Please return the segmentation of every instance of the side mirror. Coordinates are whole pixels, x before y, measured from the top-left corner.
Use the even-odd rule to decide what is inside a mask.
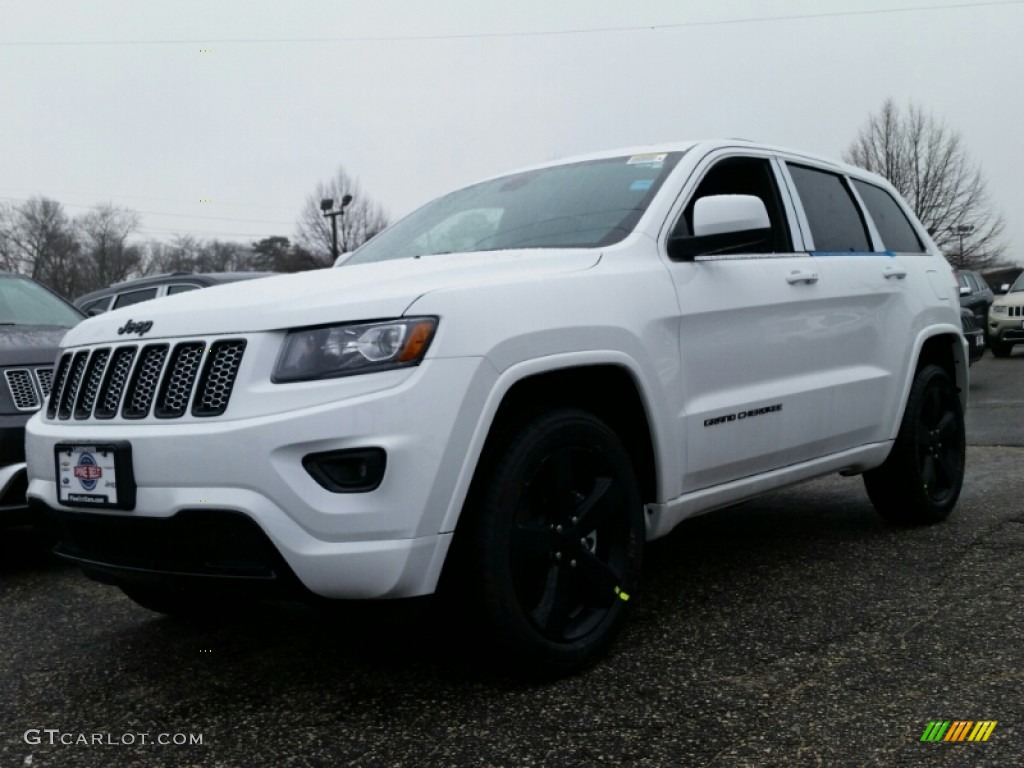
[[[1005,294],[1009,292],[1010,288],[1010,284],[1008,283],[1003,283],[1000,287],[1000,293]]]
[[[671,258],[676,259],[694,258],[698,256],[742,252],[764,246],[771,234],[771,225],[764,203],[760,198],[750,195],[713,195],[700,198],[695,202],[693,216],[693,235],[673,236],[668,240],[668,251]]]
[[[959,292],[960,296],[969,296],[971,292],[970,288],[967,286],[960,286]]]

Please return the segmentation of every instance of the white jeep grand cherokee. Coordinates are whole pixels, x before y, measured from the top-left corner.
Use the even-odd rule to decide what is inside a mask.
[[[205,607],[229,585],[259,593],[281,590],[330,598],[397,598],[433,594],[444,572],[495,639],[521,661],[568,670],[593,662],[606,648],[638,586],[643,546],[694,515],[825,473],[861,473],[878,512],[896,523],[930,523],[948,516],[962,487],[968,365],[953,274],[938,249],[890,185],[876,175],[803,154],[733,140],[607,152],[539,166],[467,187],[425,205],[330,269],[196,291],[86,320],[65,336],[48,405],[27,427],[28,495],[60,531],[56,552],[152,609],[175,614]]]

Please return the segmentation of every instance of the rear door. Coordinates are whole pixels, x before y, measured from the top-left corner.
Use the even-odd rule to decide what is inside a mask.
[[[903,375],[913,342],[913,299],[917,289],[930,294],[930,287],[915,284],[927,279],[920,265],[926,248],[896,201],[884,188],[848,177],[838,169],[810,163],[800,158],[787,158],[782,165],[797,206],[805,247],[817,264],[823,292],[830,305],[820,318],[829,341],[819,362],[821,371],[829,378],[828,396],[817,403],[817,412],[829,425],[829,448],[840,450],[887,439],[891,434],[891,412],[885,405],[899,401]]]

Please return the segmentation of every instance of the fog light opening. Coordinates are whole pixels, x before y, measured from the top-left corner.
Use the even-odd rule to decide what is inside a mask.
[[[386,466],[386,452],[380,448],[357,448],[310,454],[303,458],[303,466],[313,479],[325,489],[334,493],[362,493],[375,490],[382,482]]]

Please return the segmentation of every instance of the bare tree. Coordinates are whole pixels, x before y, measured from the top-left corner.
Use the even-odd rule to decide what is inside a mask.
[[[137,229],[141,220],[136,212],[107,204],[98,206],[76,220],[82,251],[81,268],[88,283],[86,290],[101,288],[126,279],[139,273],[142,262],[141,248],[126,241]]]
[[[9,212],[4,238],[5,260],[12,269],[42,282],[66,297],[73,297],[81,293],[86,284],[77,260],[79,248],[72,225],[59,202],[43,197],[34,197]]]
[[[320,266],[315,258],[309,252],[297,245],[291,243],[287,237],[277,236],[270,236],[252,244],[253,255],[251,265],[252,269],[280,272],[294,272],[314,269]]]
[[[16,246],[12,238],[12,232],[14,224],[14,210],[9,206],[0,204],[0,270],[12,272],[18,272],[18,259],[16,251]]]
[[[1002,237],[1005,226],[1002,215],[991,205],[983,173],[969,158],[961,135],[943,122],[912,103],[902,111],[892,99],[887,99],[879,111],[871,116],[842,156],[847,162],[877,173],[889,180],[906,200],[950,261],[956,268],[989,269],[1002,264],[1005,247]]]
[[[248,269],[252,258],[251,249],[246,245],[231,241],[223,241],[214,239],[203,243],[200,248],[196,264],[196,270],[200,272],[243,271]]]
[[[203,243],[195,237],[187,235],[175,235],[170,244],[151,241],[147,244],[145,257],[142,272],[147,275],[162,273],[199,271],[198,266],[202,253]]]
[[[320,182],[313,193],[308,196],[300,213],[296,234],[297,245],[313,256],[320,266],[329,266],[332,262],[332,238],[331,223],[323,215],[320,205],[322,199],[333,199],[336,208],[345,194],[352,195],[353,200],[345,209],[344,215],[338,217],[338,253],[344,253],[355,249],[388,226],[388,216],[382,207],[364,194],[358,179],[349,175],[343,167],[339,167],[334,177],[326,182]]]

